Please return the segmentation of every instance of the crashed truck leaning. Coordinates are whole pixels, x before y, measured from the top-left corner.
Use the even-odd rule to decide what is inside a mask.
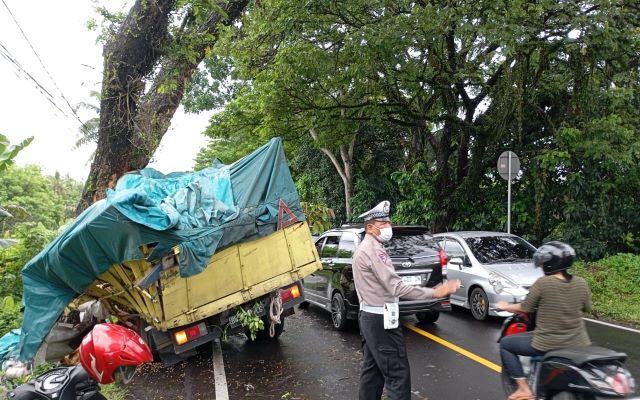
[[[284,319],[304,297],[301,279],[322,267],[304,216],[279,138],[275,139],[233,164],[224,165],[216,161],[212,167],[193,173],[174,173],[165,175],[148,168],[124,175],[105,199],[95,203],[84,212],[61,234],[23,268],[24,314],[20,342],[13,354],[22,363],[58,360],[74,349],[93,324],[105,319],[114,320],[138,331],[151,347],[157,361],[172,364],[194,354],[196,347],[228,334],[264,325],[258,336],[277,337],[282,331]]]

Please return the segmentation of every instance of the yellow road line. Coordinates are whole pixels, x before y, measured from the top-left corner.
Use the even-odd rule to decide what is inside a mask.
[[[405,327],[427,338],[436,342],[457,352],[462,355],[467,357],[499,373],[502,371],[500,366],[486,359],[468,351],[462,348],[439,337],[425,331],[411,324],[403,323]]]

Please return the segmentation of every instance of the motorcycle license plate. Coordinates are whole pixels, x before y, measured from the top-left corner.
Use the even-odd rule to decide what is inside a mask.
[[[402,276],[402,279],[403,283],[410,285],[420,285],[422,281],[421,278],[421,276],[417,275],[412,275],[408,276]]]

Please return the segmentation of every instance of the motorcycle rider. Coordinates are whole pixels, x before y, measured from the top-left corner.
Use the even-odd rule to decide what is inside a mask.
[[[582,312],[591,310],[591,293],[587,283],[583,278],[571,275],[567,270],[572,264],[575,258],[575,250],[567,244],[555,240],[542,245],[533,256],[534,265],[543,269],[545,276],[538,279],[531,288],[525,300],[514,305],[503,301],[497,302],[497,308],[512,312],[536,312],[536,325],[533,331],[503,337],[500,342],[500,351],[502,363],[508,374],[517,383],[517,390],[508,397],[509,400],[526,400],[535,398],[525,376],[519,356],[538,356],[552,350],[575,346],[587,346],[591,344],[582,316]]]

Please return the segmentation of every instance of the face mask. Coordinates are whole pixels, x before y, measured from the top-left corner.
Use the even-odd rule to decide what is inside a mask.
[[[393,234],[392,228],[390,227],[387,227],[379,229],[379,234],[378,239],[382,242],[387,242],[392,238]]]

